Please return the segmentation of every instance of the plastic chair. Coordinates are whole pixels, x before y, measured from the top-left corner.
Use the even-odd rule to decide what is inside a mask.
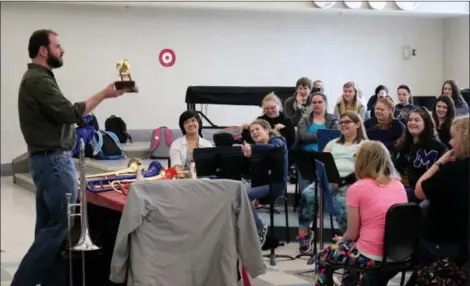
[[[328,265],[329,280],[327,285],[333,285],[333,281],[332,276],[335,269],[349,269],[369,274],[372,279],[379,278],[382,272],[402,271],[402,275],[400,285],[404,285],[405,275],[405,271],[414,269],[417,265],[418,255],[419,239],[421,235],[423,220],[421,208],[416,204],[410,203],[392,205],[386,215],[384,239],[383,260],[377,267],[365,268],[360,268],[353,265],[337,264],[332,264]],[[369,282],[368,280],[368,285],[379,285],[379,281]],[[384,285],[388,284],[384,281],[382,281]]]

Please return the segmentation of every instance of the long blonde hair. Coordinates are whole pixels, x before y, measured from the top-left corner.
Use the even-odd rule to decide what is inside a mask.
[[[450,126],[455,128],[455,130],[458,134],[461,150],[460,150],[465,157],[469,157],[470,155],[470,140],[469,127],[470,129],[469,115],[464,115],[455,118]]]
[[[352,109],[353,111],[358,112],[361,106],[361,104],[359,98],[359,90],[357,86],[354,82],[350,81],[351,82],[347,82],[343,85],[343,89],[352,87],[355,93],[352,104]],[[342,114],[348,110],[351,110],[351,109],[348,109],[347,103],[345,101],[343,95],[339,103],[338,102],[340,114]]]
[[[388,150],[383,143],[376,141],[365,141],[360,146],[356,154],[355,168],[355,172],[357,179],[374,179],[378,185],[387,185],[394,179],[400,180],[400,176],[395,168]]]

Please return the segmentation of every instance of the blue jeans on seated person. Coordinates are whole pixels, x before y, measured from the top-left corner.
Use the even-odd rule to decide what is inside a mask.
[[[270,190],[269,185],[265,185],[256,187],[251,187],[251,182],[246,182],[245,185],[249,199],[252,201],[256,199],[262,199],[268,196]],[[272,189],[274,196],[276,199],[282,196],[285,188],[285,184],[281,183],[272,185]],[[253,204],[251,206],[256,226],[258,230],[263,229],[264,225],[259,217],[255,208]]]
[[[38,284],[42,286],[63,286],[67,285],[67,264],[65,259],[61,257],[60,250],[67,237],[68,232],[67,209],[66,193],[71,193],[71,203],[75,203],[77,199],[78,185],[75,165],[69,151],[50,155],[34,155],[29,157],[30,169],[36,189],[36,216],[35,239],[32,245],[22,260],[11,284],[13,286],[34,286]]]

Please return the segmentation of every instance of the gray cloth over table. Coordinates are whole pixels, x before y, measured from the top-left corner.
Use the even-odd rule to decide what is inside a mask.
[[[230,286],[241,285],[238,276],[237,259],[253,278],[265,273],[266,269],[259,244],[259,240],[246,190],[241,182],[228,180],[186,180],[168,180],[142,181],[134,183],[130,189],[119,227],[111,264],[110,281],[120,284],[127,280],[127,286]]]

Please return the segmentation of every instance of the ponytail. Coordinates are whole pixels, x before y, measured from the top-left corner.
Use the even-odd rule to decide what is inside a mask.
[[[276,136],[280,136],[280,134],[277,130],[273,129],[270,129],[269,132],[269,134],[268,132],[270,138]]]

